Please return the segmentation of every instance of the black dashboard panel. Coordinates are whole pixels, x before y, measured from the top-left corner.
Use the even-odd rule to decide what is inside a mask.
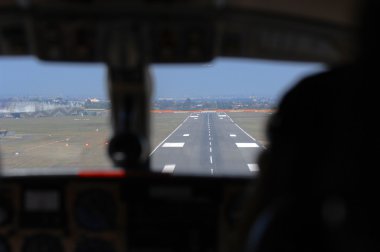
[[[124,251],[226,251],[225,244],[236,226],[236,216],[239,216],[239,205],[245,188],[250,181],[249,179],[201,178],[155,176],[149,175],[123,178],[57,177],[25,177],[1,178],[0,183],[0,252],[7,251],[23,252],[46,251],[66,252],[71,251],[113,252]]]
[[[43,251],[126,251],[126,240],[125,205],[125,201],[121,199],[120,181],[98,181],[63,178],[53,178],[29,179],[2,179],[0,186],[0,247],[0,251],[18,251],[22,252]]]

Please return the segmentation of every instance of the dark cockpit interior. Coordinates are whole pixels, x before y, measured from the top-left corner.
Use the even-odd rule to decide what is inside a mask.
[[[374,60],[377,55],[376,23],[379,5],[376,1],[334,0],[305,1],[295,0],[141,0],[2,0],[0,4],[0,58],[34,57],[43,62],[62,62],[74,65],[80,63],[100,63],[106,66],[112,135],[107,143],[107,154],[114,167],[106,170],[17,168],[0,167],[0,252],[71,251],[121,252],[190,251],[222,252],[233,251],[378,251],[376,170],[377,147],[372,147],[378,138],[376,119],[377,102],[375,88],[377,78]],[[258,175],[249,177],[179,176],[152,171],[150,148],[150,116],[153,81],[149,67],[154,64],[208,63],[218,57],[320,63],[327,67],[323,73],[303,79],[285,94],[271,115],[266,130],[269,142],[260,154]],[[2,141],[2,117],[0,117],[0,158],[6,143]],[[227,116],[216,111],[221,122]],[[194,118],[201,118],[202,112],[198,111]]]

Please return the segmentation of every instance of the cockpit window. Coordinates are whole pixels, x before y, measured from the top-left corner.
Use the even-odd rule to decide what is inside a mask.
[[[0,84],[1,88],[0,101],[0,148],[2,165],[3,169],[28,168],[85,168],[96,169],[110,168],[111,164],[105,152],[107,146],[110,133],[109,117],[110,113],[110,104],[106,92],[106,68],[102,65],[94,65],[51,63],[45,63],[32,58],[1,58],[0,63]]]
[[[268,119],[276,110],[277,103],[284,92],[293,84],[306,75],[324,70],[321,64],[314,64],[230,59],[220,58],[208,64],[158,65],[150,66],[155,88],[151,100],[151,147],[150,154],[152,170],[165,173],[216,176],[249,176],[257,174],[258,170],[256,160],[259,153],[268,144],[265,135],[265,126]],[[113,165],[107,155],[108,142],[112,132],[110,122],[110,103],[107,92],[107,68],[101,64],[81,64],[45,63],[31,57],[0,58],[0,147],[2,169],[21,169],[45,168],[50,170],[71,168],[80,169],[111,169]]]
[[[153,169],[158,172],[180,174],[191,174],[215,176],[248,176],[257,175],[259,171],[257,160],[258,155],[268,144],[265,133],[265,129],[268,118],[275,112],[279,100],[286,90],[303,77],[323,70],[323,66],[319,64],[294,63],[253,60],[218,59],[208,64],[188,65],[157,65],[153,67],[153,73],[156,86],[152,111],[153,120],[152,147],[151,157]]]

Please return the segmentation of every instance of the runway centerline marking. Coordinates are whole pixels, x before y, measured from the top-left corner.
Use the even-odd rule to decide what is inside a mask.
[[[176,165],[174,164],[167,164],[169,165],[165,165],[162,171],[162,173],[173,173],[174,170]]]
[[[212,144],[210,141],[209,143],[210,147]]]
[[[181,148],[183,147],[185,143],[184,142],[180,142],[174,143],[167,142],[163,144],[162,147],[167,148]]]
[[[190,136],[190,134],[183,134],[184,137],[186,137]]]
[[[214,170],[212,168],[211,170],[211,175],[213,175],[214,174]]]
[[[212,147],[210,147],[210,152],[212,152]]]
[[[254,143],[236,143],[236,146],[240,148],[258,148],[259,146],[258,144]]]
[[[210,163],[213,164],[213,159],[211,155],[210,158]]]
[[[236,134],[230,134],[230,137],[236,137]]]
[[[250,172],[259,172],[259,168],[257,164],[247,164],[248,168],[249,168]]]

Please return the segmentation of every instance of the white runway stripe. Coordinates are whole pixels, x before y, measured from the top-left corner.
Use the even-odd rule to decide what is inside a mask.
[[[259,170],[259,168],[257,164],[249,164],[247,165],[251,173],[252,172],[258,172]]]
[[[259,146],[258,144],[254,143],[236,143],[236,146],[240,148],[258,148]]]
[[[167,164],[169,165],[165,165],[162,171],[162,173],[173,173],[174,170],[176,165],[174,164]]]
[[[183,147],[185,143],[184,142],[180,143],[172,143],[166,142],[168,143],[165,143],[161,146],[164,147],[174,147],[181,148]]]
[[[236,134],[230,134],[230,137],[236,137]]]
[[[189,115],[181,124],[177,126],[177,128],[172,131],[167,137],[158,144],[150,154],[149,156],[152,156],[155,151],[171,136],[187,121],[189,117]]]
[[[241,128],[238,124],[234,123],[237,127],[249,137],[253,140],[256,141],[256,139],[254,138]]]
[[[183,136],[187,137],[191,135],[189,134],[183,134]]]

